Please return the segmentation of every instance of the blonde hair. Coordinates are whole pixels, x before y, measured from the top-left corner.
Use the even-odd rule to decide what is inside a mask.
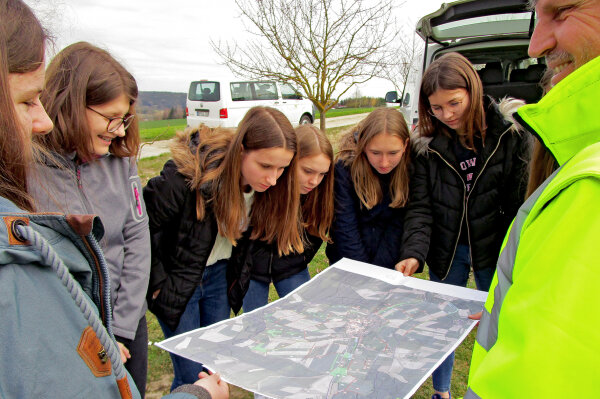
[[[374,137],[380,134],[388,134],[398,137],[407,144],[407,149],[404,153],[399,163],[393,171],[389,189],[392,201],[389,206],[393,208],[399,208],[405,206],[408,200],[409,184],[409,175],[408,166],[410,162],[409,143],[409,130],[402,114],[393,108],[378,108],[370,113],[365,119],[354,128],[342,136],[340,144],[340,152],[337,158],[350,167],[354,188],[362,205],[369,209],[381,202],[383,197],[382,187],[374,173],[365,153],[365,148]]]
[[[303,226],[309,234],[320,237],[323,241],[329,241],[328,235],[334,213],[333,198],[334,172],[334,157],[332,145],[325,134],[319,129],[312,125],[302,125],[296,128],[296,132],[298,140],[298,159],[323,154],[330,160],[330,166],[327,174],[318,186],[308,193],[302,207]]]

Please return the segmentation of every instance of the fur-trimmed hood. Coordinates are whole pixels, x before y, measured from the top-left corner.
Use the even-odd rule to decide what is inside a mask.
[[[214,179],[204,183],[202,178],[208,171],[212,171],[220,166],[225,153],[233,136],[233,131],[228,129],[213,129],[202,126],[192,130],[188,129],[182,132],[178,132],[170,147],[173,160],[177,167],[177,171],[184,176],[191,190],[198,190],[208,196],[213,190]]]
[[[510,97],[505,97],[498,103],[490,97],[487,96],[484,98],[485,102],[486,120],[489,120],[488,113],[493,112],[500,115],[512,133],[520,134],[523,129],[516,121],[513,115],[521,106],[526,105],[524,101]],[[411,140],[411,148],[416,155],[424,155],[429,149],[429,145],[435,136],[425,137],[420,135],[418,125],[411,133],[410,142]]]

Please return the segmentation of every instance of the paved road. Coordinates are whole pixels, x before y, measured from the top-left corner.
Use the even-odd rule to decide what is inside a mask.
[[[161,154],[169,152],[169,147],[172,140],[162,140],[151,143],[143,143],[140,150],[140,158],[144,158],[161,155]],[[354,125],[366,117],[367,113],[359,114],[328,118],[326,126],[329,128]],[[319,120],[316,120],[315,126],[319,127]]]

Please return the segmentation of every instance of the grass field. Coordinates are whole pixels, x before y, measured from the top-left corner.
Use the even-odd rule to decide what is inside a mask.
[[[186,126],[186,118],[178,119],[152,121],[145,121],[140,123],[140,135],[143,143],[144,142],[169,139],[174,137],[176,131],[183,130]]]
[[[372,107],[370,108],[345,108],[333,109],[327,112],[327,118],[336,117],[340,116],[351,115],[370,112],[376,108]],[[317,112],[315,118],[319,119],[321,115]]]
[[[146,398],[151,399],[159,398],[168,393],[173,376],[171,363],[168,353],[150,344],[149,349],[149,363],[148,386]],[[473,331],[456,351],[454,369],[452,380],[452,397],[462,397],[466,390],[469,366],[475,335]],[[169,153],[156,157],[141,159],[138,166],[143,185],[152,177],[158,175],[164,163],[170,158]],[[323,245],[309,265],[309,270],[311,277],[317,274],[329,266]],[[147,316],[150,342],[157,342],[163,340],[163,334],[154,316],[148,312]],[[421,399],[429,399],[433,393],[430,377],[415,394],[412,398]],[[230,386],[230,395],[232,399],[253,399],[253,394],[234,386]],[[338,139],[339,133],[346,128],[327,128],[327,133],[335,148]],[[276,292],[271,284],[269,302],[278,299]],[[426,279],[428,274],[426,269],[424,272],[414,276]],[[467,285],[474,289],[474,283],[472,277]]]
[[[174,137],[176,131],[185,129],[187,124],[185,118],[177,119],[153,121],[144,121],[140,123],[140,135],[143,142],[148,142],[160,140],[166,140]],[[367,113],[373,110],[375,108],[343,108],[330,110],[327,114],[327,118],[363,113]],[[316,118],[318,119],[319,115],[317,114]]]

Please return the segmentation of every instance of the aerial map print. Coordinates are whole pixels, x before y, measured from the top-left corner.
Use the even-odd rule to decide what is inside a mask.
[[[207,368],[219,371],[224,380],[247,390],[274,398],[409,398],[453,349],[458,346],[476,323],[466,317],[481,310],[487,293],[402,276],[399,272],[349,260],[343,259],[285,297],[253,312],[175,337],[160,343],[160,347],[176,354],[204,363]]]

